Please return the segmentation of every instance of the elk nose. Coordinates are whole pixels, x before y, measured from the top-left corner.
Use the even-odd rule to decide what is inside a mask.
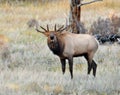
[[[51,35],[50,38],[52,41],[54,39],[54,35]]]
[[[50,39],[53,40],[54,38],[54,36],[50,36]]]

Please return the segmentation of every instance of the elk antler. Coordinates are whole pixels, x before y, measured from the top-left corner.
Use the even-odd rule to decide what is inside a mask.
[[[41,33],[48,37],[49,35],[49,31],[50,33],[49,28],[47,24],[47,29],[46,29],[41,26],[40,27],[45,31],[40,31],[36,26],[36,31]]]
[[[56,25],[55,23],[54,31],[57,31],[56,26]]]
[[[49,31],[49,27],[47,23],[47,31]]]
[[[67,26],[63,28],[62,29],[63,25],[59,31],[61,32],[71,27],[71,25],[67,25]]]
[[[43,33],[45,32],[39,30],[39,29],[36,28],[35,30],[38,32]]]
[[[48,32],[48,30],[47,30],[41,26],[40,27],[46,32]]]
[[[46,32],[49,32],[49,26],[47,24],[47,31],[45,28],[41,26],[40,27]],[[42,31],[40,31],[36,26],[36,31],[38,32],[45,33]]]
[[[57,32],[61,31],[62,28],[63,30],[64,25],[62,25],[58,30],[57,28]]]

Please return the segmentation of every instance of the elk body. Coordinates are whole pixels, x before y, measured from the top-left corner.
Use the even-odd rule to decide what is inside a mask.
[[[42,27],[41,27],[44,31],[44,32],[37,29],[36,28],[37,32],[43,33],[47,38],[47,43],[49,48],[55,55],[59,56],[61,63],[63,75],[65,73],[66,65],[66,59],[68,59],[69,66],[69,70],[71,75],[71,78],[73,78],[73,57],[75,57],[84,56],[87,61],[88,65],[88,73],[89,75],[91,71],[93,68],[93,74],[95,77],[96,73],[97,65],[93,59],[94,55],[96,52],[98,48],[98,44],[95,38],[92,36],[88,34],[76,34],[69,32],[68,32],[64,30],[66,28],[62,29],[64,28],[62,27],[58,29],[56,29],[56,24],[55,27],[54,31],[49,31],[49,28],[47,24],[47,29],[46,29]]]

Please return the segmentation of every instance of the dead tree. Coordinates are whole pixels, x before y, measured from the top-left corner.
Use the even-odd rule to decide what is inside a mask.
[[[81,15],[81,6],[93,3],[99,1],[103,1],[101,0],[93,0],[89,2],[86,2],[82,3],[83,0],[69,0],[71,1],[70,4],[70,13],[69,22],[71,25],[72,32],[77,34],[81,33],[81,32],[80,28],[79,28],[81,24],[80,25]]]

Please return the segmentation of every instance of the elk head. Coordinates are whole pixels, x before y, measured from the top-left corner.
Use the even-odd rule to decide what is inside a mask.
[[[62,26],[58,29],[57,29],[55,24],[54,29],[55,30],[51,31],[49,30],[49,26],[47,24],[47,29],[46,29],[41,26],[40,25],[41,29],[45,30],[43,31],[39,31],[41,30],[36,29],[38,33],[39,32],[43,34],[47,37],[47,42],[48,46],[53,53],[59,55],[61,51],[61,48],[62,46],[59,40],[60,38],[60,36],[62,32],[63,31],[68,27],[63,28],[65,27],[63,26]]]

